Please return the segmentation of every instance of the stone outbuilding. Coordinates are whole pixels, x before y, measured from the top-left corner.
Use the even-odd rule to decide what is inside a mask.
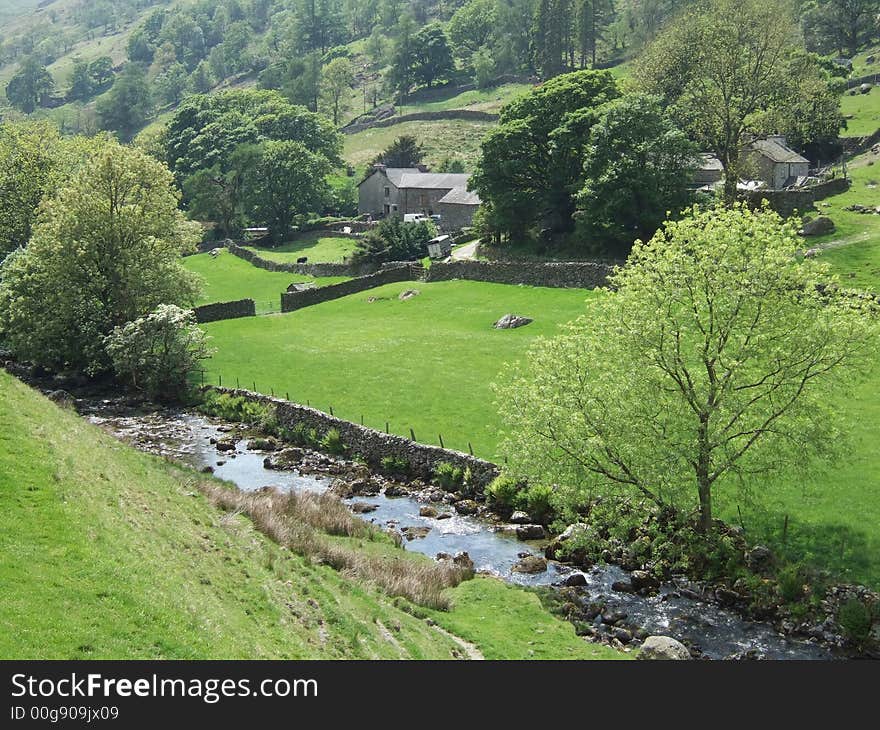
[[[788,147],[785,136],[773,135],[763,139],[756,139],[746,144],[743,150],[743,160],[745,164],[743,171],[755,179],[764,182],[767,188],[774,190],[781,190],[798,185],[809,176],[810,161]]]

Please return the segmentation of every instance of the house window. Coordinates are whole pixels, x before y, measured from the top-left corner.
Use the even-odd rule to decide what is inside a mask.
[[[427,206],[429,201],[429,197],[427,194],[423,193],[421,194],[420,195],[420,203],[422,207],[426,207]]]
[[[384,196],[387,198],[391,197],[390,196],[390,187],[386,186],[384,188]]]

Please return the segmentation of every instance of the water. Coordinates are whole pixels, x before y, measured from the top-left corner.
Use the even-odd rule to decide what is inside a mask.
[[[599,566],[584,574],[588,584],[578,591],[582,603],[601,602],[607,605],[605,611],[626,613],[626,625],[642,627],[650,633],[671,636],[699,648],[709,658],[720,659],[750,651],[768,659],[830,659],[832,655],[815,643],[794,640],[778,634],[771,624],[747,621],[715,604],[678,596],[675,585],[663,585],[658,596],[648,597],[616,592],[611,587],[614,582],[628,579],[628,573],[616,566]],[[101,424],[138,448],[181,460],[198,469],[211,465],[215,476],[233,483],[243,490],[254,490],[270,485],[286,490],[326,491],[333,480],[326,477],[300,474],[297,470],[268,470],[262,465],[266,454],[247,451],[246,441],[238,441],[235,452],[219,453],[212,441],[228,437],[223,427],[199,415],[160,413],[141,415],[108,415],[106,403],[86,411],[93,422]],[[346,500],[376,505],[376,510],[362,517],[382,527],[429,527],[427,537],[404,542],[405,549],[434,557],[439,552],[451,554],[467,551],[478,570],[520,585],[538,586],[554,584],[576,571],[551,561],[547,571],[532,576],[511,570],[523,555],[542,555],[541,546],[522,542],[492,530],[489,524],[476,518],[458,515],[450,506],[436,505],[438,512],[453,514],[446,520],[419,516],[420,508],[426,504],[412,497],[389,498],[383,494]]]

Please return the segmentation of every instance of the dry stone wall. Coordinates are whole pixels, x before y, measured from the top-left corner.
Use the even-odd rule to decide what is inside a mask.
[[[591,262],[517,262],[453,261],[445,263],[433,263],[424,275],[426,281],[431,282],[458,279],[495,283],[561,288],[574,288],[595,289],[606,285],[613,268],[609,265]]]
[[[284,292],[281,296],[281,310],[285,313],[336,299],[391,283],[412,280],[419,277],[422,267],[404,264],[399,266],[384,269],[372,274],[356,278],[333,285],[298,291],[292,291]]]
[[[253,299],[243,299],[230,302],[214,303],[194,308],[194,312],[197,322],[201,324],[216,321],[239,318],[256,316],[255,303]]]
[[[408,462],[411,475],[426,479],[430,478],[441,463],[448,463],[463,470],[469,469],[471,473],[471,485],[482,491],[499,473],[498,465],[457,451],[419,443],[403,437],[389,434],[338,418],[309,407],[243,390],[211,387],[215,391],[245,398],[251,401],[274,407],[279,425],[290,429],[300,426],[308,430],[313,429],[321,436],[331,429],[337,429],[350,456],[358,456],[377,466],[383,458],[390,457]]]

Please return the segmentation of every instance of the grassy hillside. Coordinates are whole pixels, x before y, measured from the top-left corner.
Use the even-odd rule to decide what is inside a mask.
[[[355,251],[356,243],[353,239],[339,236],[328,236],[319,231],[299,236],[293,241],[274,248],[266,248],[248,247],[264,259],[286,263],[295,263],[300,257],[307,257],[309,263],[341,263]]]
[[[0,585],[0,658],[78,659],[373,658],[449,658],[462,655],[461,641],[413,616],[427,612],[390,599],[375,589],[346,579],[329,567],[313,564],[267,540],[245,517],[216,510],[193,486],[204,477],[126,447],[69,411],[65,412],[0,369]],[[440,624],[466,633],[480,654],[502,658],[618,658],[618,653],[576,638],[573,627],[550,616],[532,594],[480,577],[452,591],[452,612],[431,612]],[[369,543],[371,551],[392,551],[397,557],[411,555],[383,543]],[[497,612],[477,616],[473,604],[491,603]],[[536,642],[531,628],[541,627],[544,635]],[[333,538],[357,547],[358,540]]]

